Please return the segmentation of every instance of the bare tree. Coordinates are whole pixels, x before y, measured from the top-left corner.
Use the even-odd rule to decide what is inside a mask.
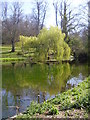
[[[36,28],[37,24],[35,18],[34,20],[32,14],[29,14],[25,16],[23,21],[20,23],[20,28],[19,26],[20,32],[20,34],[27,36],[33,36],[37,35],[37,29]]]
[[[86,29],[88,33],[88,25],[89,21],[88,23],[89,18],[88,20],[89,16],[88,18],[89,13],[88,15],[89,11],[88,13],[89,8],[88,10],[88,4],[87,0],[84,2],[84,3],[79,5],[79,10],[78,8],[79,12],[78,10],[79,14],[80,12],[79,19],[80,17],[79,22],[79,27],[81,28],[80,31],[82,32],[83,29]]]
[[[90,0],[88,3],[88,36],[89,38],[87,39],[90,39]]]
[[[55,11],[56,24],[57,27],[58,25],[58,1],[54,1],[53,4]]]
[[[55,10],[56,24],[56,26],[59,26],[60,25],[62,32],[65,33],[66,37],[65,35],[65,40],[68,44],[70,40],[69,35],[70,33],[74,32],[75,29],[78,25],[78,17],[77,19],[78,14],[73,12],[73,10],[72,10],[69,2],[67,1],[69,0],[63,0],[59,1],[54,1],[53,5]],[[59,12],[59,17],[58,15]]]
[[[8,4],[7,2],[2,2],[2,17],[3,21],[6,20],[7,20],[7,16]]]
[[[43,0],[36,0],[34,4],[33,13],[33,17],[37,24],[36,23],[37,32],[37,36],[40,30],[41,29],[42,29],[44,25],[44,21],[46,16],[47,6],[47,2]]]
[[[7,41],[7,43],[11,43],[12,44],[12,48],[11,52],[14,52],[15,50],[15,43],[17,40],[19,36],[19,25],[21,20],[22,14],[22,4],[18,2],[14,2],[11,4],[10,2],[10,4],[6,2],[4,3],[2,3],[2,41],[6,43],[6,39]],[[8,6],[9,4],[9,8],[8,10]],[[11,10],[10,8],[11,6]]]
[[[9,7],[8,9],[8,3],[6,2],[2,2],[2,45],[3,43],[8,41],[9,42],[8,38],[9,34],[9,29],[10,29],[8,17],[8,11]],[[7,34],[6,35],[6,33],[7,33]]]
[[[78,13],[74,13],[75,11],[69,8],[72,8],[70,7],[70,3],[67,2],[69,1],[63,0],[65,1],[60,3],[60,7],[59,11],[61,18],[61,28],[63,33],[64,31],[65,35],[66,33],[65,40],[68,44],[70,40],[69,35],[69,34],[74,32],[76,29],[78,25],[78,21],[79,21],[77,16],[80,15]]]
[[[19,27],[20,20],[22,15],[22,7],[21,9],[22,5],[18,2],[13,2],[11,10],[12,10],[11,21],[12,25],[11,38],[12,49],[11,52],[15,52],[15,40],[18,39],[19,33],[18,29]]]
[[[90,62],[89,64],[90,58],[90,0],[88,3],[88,59],[89,69],[90,71]]]

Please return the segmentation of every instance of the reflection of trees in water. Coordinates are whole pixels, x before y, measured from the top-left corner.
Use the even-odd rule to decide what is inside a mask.
[[[78,73],[82,73],[84,75],[88,74],[87,69],[88,71],[87,66],[77,65],[78,66],[72,65],[70,68],[70,64],[67,63],[63,64],[48,64],[50,65],[42,64],[31,65],[29,64],[21,64],[7,65],[3,66],[2,73],[2,79],[3,77],[2,84],[3,82],[2,86],[3,90],[6,90],[6,92],[3,97],[3,99],[6,107],[9,103],[10,99],[13,101],[11,101],[12,105],[19,106],[25,102],[26,100],[30,102],[30,101],[34,100],[40,102],[44,101],[46,98],[47,93],[49,93],[49,95],[53,95],[65,90],[67,81],[68,79],[71,75],[72,73],[72,76],[76,76],[80,74]],[[8,98],[9,91],[11,94],[10,98]],[[72,85],[68,85],[69,87]]]
[[[83,73],[87,72],[87,66],[77,65],[78,66],[72,65],[70,69],[70,65],[67,63],[63,64],[54,64],[50,65],[42,64],[37,65],[37,64],[32,66],[27,64],[28,65],[20,64],[21,65],[14,64],[14,68],[12,65],[3,66],[2,72],[3,82],[2,80],[3,86],[2,86],[7,92],[10,91],[15,97],[17,94],[21,95],[23,94],[23,90],[26,89],[31,88],[37,91],[37,87],[38,89],[38,90],[43,92],[45,91],[49,93],[50,95],[55,94],[56,94],[61,91],[64,91],[68,78],[71,74],[72,72],[72,76],[77,75],[81,72],[81,73],[85,74]],[[71,72],[70,70],[71,68]]]
[[[56,65],[58,64],[49,65],[49,66],[44,64],[38,65],[33,65],[33,67],[30,67],[30,65],[25,66],[27,67],[22,66],[21,68],[21,65],[19,66],[14,65],[14,67],[10,66],[4,66],[3,69],[3,88],[4,88],[8,91],[12,91],[12,93],[16,95],[17,94],[21,93],[23,88],[27,88],[30,87],[34,89],[38,87],[40,91],[47,91],[51,94],[56,93],[61,90],[61,87],[65,86],[65,82],[70,74],[70,66],[67,62],[67,64],[62,64]]]
[[[14,95],[10,93],[12,92],[6,92],[3,90],[2,89],[2,93],[4,93],[2,96],[2,113],[4,111],[3,115],[4,117],[7,116],[7,112],[9,117],[10,113],[12,116],[13,113],[16,114],[16,111],[20,109],[19,108],[18,106],[20,106],[20,100],[19,102],[20,96],[16,97],[18,96],[12,96]],[[17,108],[18,108],[18,109],[17,110]],[[13,111],[13,112],[12,113],[12,111]]]
[[[62,90],[62,88],[65,88],[65,85],[68,78],[70,74],[70,66],[67,62],[67,64],[53,65],[55,66],[51,67],[51,72],[50,72],[48,77],[49,87],[49,93],[52,94],[54,94],[52,93],[56,94]]]
[[[76,63],[78,64],[73,64],[71,67],[71,73],[72,77],[75,76],[73,77],[78,77],[79,74],[82,73],[82,75],[86,77],[87,75],[88,77],[88,64],[84,63],[86,64],[82,64]]]

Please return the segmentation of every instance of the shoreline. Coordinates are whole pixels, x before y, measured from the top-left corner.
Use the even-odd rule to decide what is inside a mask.
[[[71,118],[73,118],[72,113],[76,115],[76,113],[79,114],[80,112],[81,116],[78,117],[82,118],[83,118],[83,113],[86,119],[87,117],[88,119],[88,114],[89,112],[90,114],[90,109],[88,113],[87,111],[86,109],[88,108],[89,109],[87,105],[85,109],[85,105],[84,107],[79,106],[78,102],[80,101],[77,102],[78,106],[75,107],[75,105],[72,106],[72,102],[74,104],[73,102],[75,101],[73,99],[71,103],[68,103],[68,100],[71,99],[67,96],[70,95],[76,97],[76,95],[78,98],[78,93],[76,93],[78,89],[81,93],[81,97],[83,92],[83,88],[85,92],[85,89],[87,92],[87,84],[89,81],[90,77],[89,77],[84,80],[84,81],[77,85],[78,86],[73,88],[69,90],[67,90],[67,91],[55,96],[56,97],[49,100],[47,100],[41,104],[35,103],[31,103],[33,104],[29,106],[31,107],[26,108],[29,110],[27,110],[22,113],[20,113],[17,115],[10,117],[10,119],[9,118],[6,120],[14,119],[21,119],[25,118],[23,119],[36,118],[46,118],[44,119],[51,118],[60,118],[63,116],[64,117],[65,115],[65,118],[69,115],[71,114]],[[57,109],[57,108],[61,106],[57,106],[61,104],[64,106],[64,109],[63,106],[61,110]],[[40,113],[41,106],[43,107],[44,111],[43,113],[41,109],[41,112]],[[88,85],[88,90],[90,90],[89,86]],[[35,108],[36,106],[36,109],[33,110],[33,108]],[[48,110],[48,107],[52,107],[50,108]],[[62,100],[63,97],[63,101],[62,102],[61,100]],[[47,109],[45,108],[47,105]],[[29,116],[27,115],[32,114]],[[61,102],[61,103],[60,104],[60,100]],[[33,107],[32,109],[30,108]],[[35,113],[33,114],[30,113]],[[87,94],[86,92],[85,94]],[[83,104],[85,104],[84,102]],[[89,103],[86,104],[89,104],[90,105]],[[61,113],[61,117],[60,116]],[[79,116],[75,116],[77,117]],[[63,102],[64,101],[64,104]],[[68,105],[69,104],[71,105]],[[37,112],[36,110],[37,109]]]

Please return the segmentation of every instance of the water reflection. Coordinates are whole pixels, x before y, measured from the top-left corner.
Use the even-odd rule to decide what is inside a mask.
[[[3,82],[2,87],[3,111],[3,117],[5,118],[9,116],[15,115],[16,113],[17,106],[19,106],[20,109],[18,110],[21,112],[25,110],[26,110],[27,106],[29,106],[31,101],[37,101],[41,103],[43,101],[53,97],[57,94],[67,89],[72,87],[72,86],[76,85],[80,82],[81,82],[84,77],[83,76],[88,76],[87,65],[77,65],[79,66],[72,65],[71,67],[69,63],[61,64],[53,64],[49,65],[43,64],[32,64],[34,65],[24,63],[22,64],[15,64],[13,63],[8,65],[3,65],[2,74],[2,79],[3,77],[2,84]]]
[[[78,77],[72,77],[71,79],[67,81],[66,88],[68,89],[76,86],[81,82],[82,82],[83,79],[84,81],[85,76],[81,75],[83,74],[81,72]]]

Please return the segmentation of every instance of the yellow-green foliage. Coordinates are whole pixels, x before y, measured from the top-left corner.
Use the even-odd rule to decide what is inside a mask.
[[[37,37],[30,37],[24,36],[20,36],[19,39],[20,40],[17,44],[16,42],[17,46],[21,47],[22,50],[29,50],[30,47],[31,49],[32,45],[34,48],[34,44],[37,39]]]
[[[22,48],[25,50],[25,49],[30,50],[28,49],[34,48],[34,59],[37,60],[44,61],[50,59],[48,60],[53,59],[55,59],[59,61],[62,60],[68,60],[70,57],[70,49],[68,45],[64,40],[65,34],[63,34],[61,30],[57,27],[50,27],[50,29],[43,28],[40,32],[38,36],[36,37],[28,37],[20,36],[20,40]]]
[[[65,60],[69,60],[70,56],[70,53],[71,51],[67,43],[64,42],[64,50],[63,59]]]

